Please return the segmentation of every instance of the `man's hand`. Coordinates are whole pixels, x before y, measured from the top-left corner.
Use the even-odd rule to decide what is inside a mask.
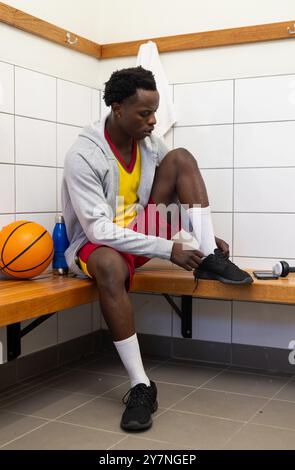
[[[201,251],[197,250],[191,250],[183,249],[182,243],[174,242],[172,249],[171,256],[170,258],[173,263],[189,271],[196,269],[201,263],[202,259],[204,255]]]
[[[229,251],[229,247],[228,243],[227,243],[223,240],[217,237],[215,237],[215,241],[218,248],[227,256],[229,256],[230,252]]]

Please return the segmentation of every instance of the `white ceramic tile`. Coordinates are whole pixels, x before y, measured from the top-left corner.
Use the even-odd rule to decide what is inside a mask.
[[[257,169],[234,169],[234,203],[235,211],[248,212],[295,212],[295,194],[293,187],[295,176],[295,168],[267,168]]]
[[[0,62],[0,112],[10,113],[14,113],[14,68],[12,65]]]
[[[11,223],[15,221],[15,216],[11,214],[9,215],[0,215],[0,230],[1,232],[2,228]]]
[[[183,147],[190,151],[195,157],[200,168],[224,168],[233,166],[233,125],[220,125],[216,126],[212,125],[213,126],[176,127],[174,130],[174,148]]]
[[[53,315],[52,317],[46,320],[43,324],[39,325],[36,329],[31,331],[28,335],[24,336],[22,340],[22,352],[21,356],[24,356],[33,352],[48,348],[57,344],[57,315]],[[22,323],[22,327],[24,327],[30,323],[31,323],[31,319]]]
[[[56,124],[50,122],[16,116],[15,121],[16,149],[16,163],[23,164],[56,166]]]
[[[231,304],[229,301],[197,299],[198,321],[193,326],[193,338],[210,341],[225,342],[231,342]]]
[[[229,80],[224,81],[207,82],[188,84],[180,84],[174,86],[174,102],[176,107],[177,117],[177,121],[176,126],[180,126],[204,124],[210,124],[233,123],[233,81]]]
[[[77,337],[84,336],[92,331],[92,317],[91,304],[86,304],[71,309],[67,309],[58,313],[58,343],[65,342]]]
[[[56,168],[47,168],[28,166],[16,166],[16,212],[48,212],[56,210]]]
[[[81,128],[68,125],[57,124],[57,166],[62,167],[64,166],[64,162],[65,156],[68,151],[75,141],[77,137],[81,130]]]
[[[274,347],[279,348],[288,349],[289,342],[295,339],[295,325],[294,306],[282,305],[266,303],[242,302],[233,302],[233,343]],[[289,359],[286,356],[286,361]]]
[[[57,84],[57,121],[60,123],[70,124],[83,127],[89,124],[91,120],[91,105],[92,101],[91,88],[77,84],[58,79]]]
[[[247,124],[238,124],[234,126],[235,140],[234,150],[235,158],[235,167],[261,167],[290,166],[294,166],[294,146],[295,122],[275,122]]]
[[[163,137],[163,139],[165,143],[169,150],[172,150],[174,146],[173,145],[173,134],[174,130],[175,129],[171,128],[170,129]]]
[[[91,90],[91,120],[94,121],[94,122],[99,120],[100,118],[100,90],[92,89]]]
[[[14,166],[10,165],[0,164],[0,213],[5,213],[14,212],[14,201],[15,203],[14,190],[15,186],[14,181]]]
[[[231,169],[205,169],[201,171],[206,186],[209,199],[209,203],[212,211],[217,212],[223,212],[232,211],[233,183],[233,176],[232,178],[233,170]]]
[[[295,246],[294,242],[295,224],[295,218],[294,214],[262,214],[236,213],[234,216],[234,256],[258,257],[281,258],[279,259],[290,258],[295,258]]]
[[[270,258],[238,257],[234,257],[233,262],[243,269],[253,269],[251,268],[258,270],[272,270],[273,266],[279,261],[282,259],[278,258]],[[289,264],[291,266],[295,266],[295,260],[289,259],[285,259]]]
[[[212,212],[212,218],[215,236],[222,239],[228,243],[230,247],[230,253],[232,253],[232,214],[230,213],[216,213]]]
[[[35,222],[41,225],[52,235],[54,226],[55,224],[55,213],[18,213],[16,216],[16,220],[26,220]]]
[[[52,121],[56,121],[56,79],[52,77],[36,72],[17,67],[15,68],[15,111],[17,115],[32,117]]]
[[[226,342],[230,342],[231,336],[231,306],[229,301],[199,299],[193,299],[192,318],[192,339],[208,341]],[[173,311],[173,337],[182,338],[181,329],[181,321],[178,315]],[[180,307],[181,306],[181,302],[180,298],[174,298],[175,303]]]
[[[1,144],[0,153],[0,163],[14,163],[14,116],[7,114],[0,114],[0,140]]]
[[[134,294],[130,294],[130,298],[134,309],[134,315],[136,328],[136,332],[156,335],[171,336],[171,327],[172,317],[171,308],[167,301],[163,297],[156,295]]]
[[[57,171],[57,211],[62,211],[61,196],[61,190],[63,175],[63,170],[58,168]]]
[[[265,121],[288,120],[295,119],[295,75],[287,75],[285,76],[278,76],[241,79],[236,80],[235,93],[235,122],[252,122]]]
[[[103,117],[111,112],[111,108],[106,106],[104,101],[103,98],[103,90],[101,90],[101,94],[100,107],[100,119],[104,118]]]

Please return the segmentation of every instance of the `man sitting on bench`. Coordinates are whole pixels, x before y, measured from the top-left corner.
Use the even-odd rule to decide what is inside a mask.
[[[155,257],[169,260],[188,271],[193,271],[196,279],[213,279],[232,284],[250,284],[253,278],[230,261],[228,244],[214,235],[208,198],[206,188],[195,158],[187,150],[180,148],[169,151],[161,140],[151,135],[157,120],[155,116],[159,103],[159,96],[153,74],[139,66],[114,72],[105,86],[104,101],[111,109],[111,113],[99,122],[84,129],[66,156],[62,189],[62,208],[70,244],[66,252],[66,258],[70,269],[79,276],[86,275],[94,279],[97,285],[102,312],[110,331],[116,348],[130,378],[131,388],[124,400],[126,407],[121,420],[121,427],[128,431],[148,429],[152,423],[151,415],[157,408],[157,391],[155,383],[149,380],[144,370],[134,325],[132,306],[128,295],[135,269]],[[183,228],[183,220],[186,220],[186,231],[191,232],[199,244],[199,250],[170,239]],[[172,208],[167,217],[166,207]]]

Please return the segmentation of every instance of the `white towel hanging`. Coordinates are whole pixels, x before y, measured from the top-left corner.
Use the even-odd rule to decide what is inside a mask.
[[[158,91],[160,95],[160,104],[156,114],[157,122],[154,132],[156,136],[163,137],[173,125],[176,121],[176,117],[174,105],[171,96],[171,91],[161,62],[156,44],[149,40],[148,42],[140,46],[137,58],[137,66],[141,65],[144,68],[151,71],[154,75]]]

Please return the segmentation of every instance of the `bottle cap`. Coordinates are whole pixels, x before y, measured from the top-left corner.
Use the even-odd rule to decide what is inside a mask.
[[[56,215],[55,219],[55,223],[64,223],[64,219],[62,215]]]

